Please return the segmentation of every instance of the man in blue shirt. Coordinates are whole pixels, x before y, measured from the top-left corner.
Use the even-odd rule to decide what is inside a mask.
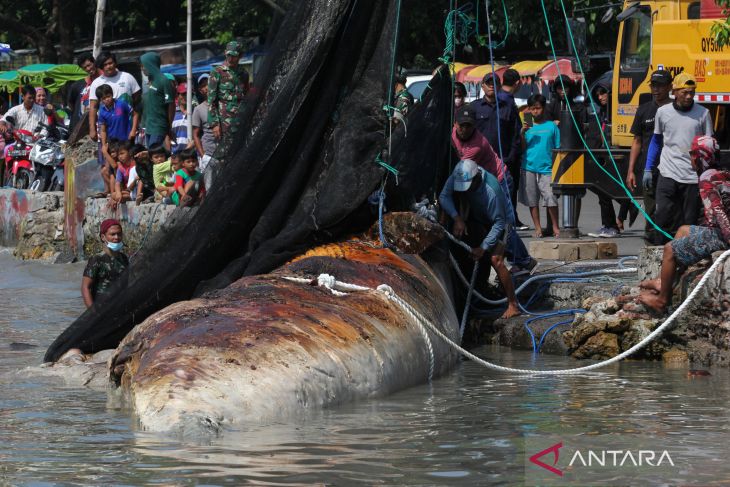
[[[498,96],[498,93],[503,92],[499,78],[489,73],[482,80],[483,98],[473,101],[470,105],[475,114],[475,126],[486,138],[508,168],[510,174],[506,179],[511,194],[515,186],[514,181],[515,170],[519,175],[521,163],[521,130],[522,126],[516,105],[510,95],[506,93]],[[535,262],[530,256],[514,229],[510,228],[508,234],[507,252],[516,271],[530,270],[535,267]],[[513,204],[514,215],[508,215],[508,222],[523,227],[516,217]],[[497,110],[499,110],[499,124],[497,120]]]
[[[453,221],[452,233],[458,238],[468,236],[470,245],[475,244],[470,254],[475,261],[487,260],[495,270],[508,299],[508,307],[501,318],[509,318],[520,314],[512,278],[504,263],[504,255],[507,230],[505,211],[505,198],[496,177],[482,169],[472,160],[462,160],[457,165],[445,184],[439,197],[440,205]],[[471,232],[471,236],[466,234],[467,224]]]

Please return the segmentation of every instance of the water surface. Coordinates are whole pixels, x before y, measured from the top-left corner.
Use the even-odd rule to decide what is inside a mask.
[[[681,475],[656,485],[730,483],[730,468],[724,465],[730,411],[729,372],[713,369],[711,377],[688,379],[684,369],[667,369],[659,363],[627,362],[589,375],[565,378],[519,378],[493,373],[470,362],[462,362],[453,373],[432,383],[389,396],[317,413],[303,420],[246,427],[204,440],[189,440],[139,431],[131,413],[102,391],[66,386],[60,380],[17,372],[40,363],[46,346],[84,309],[78,288],[83,264],[61,265],[18,262],[5,251],[0,253],[0,485],[303,485],[520,485],[524,479],[524,435],[555,435],[569,439],[575,435],[637,435],[656,443],[658,448],[674,447],[684,464]],[[577,363],[565,357],[541,357],[535,362],[530,353],[485,347],[477,352],[500,363],[522,367],[573,367]],[[24,343],[36,346],[24,349],[10,343]]]

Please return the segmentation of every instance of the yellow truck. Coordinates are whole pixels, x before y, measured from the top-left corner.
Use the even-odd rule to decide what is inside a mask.
[[[629,147],[633,138],[629,132],[638,106],[651,99],[648,82],[651,72],[657,69],[664,69],[675,75],[684,71],[694,75],[697,81],[696,100],[711,110],[715,127],[715,132],[724,149],[728,147],[728,119],[730,100],[730,46],[719,46],[711,34],[711,26],[718,18],[723,18],[721,8],[712,0],[657,0],[627,2],[618,18],[621,22],[619,30],[613,76],[612,109],[612,145],[620,147]]]
[[[619,200],[627,199],[626,191],[607,175],[606,170],[614,178],[624,181],[628,167],[629,151],[633,138],[630,131],[638,106],[652,99],[648,82],[653,70],[664,69],[675,75],[683,71],[693,74],[697,80],[696,101],[709,109],[713,118],[715,133],[722,149],[727,149],[730,144],[730,46],[718,46],[711,33],[712,24],[724,16],[714,0],[650,0],[646,1],[625,1],[623,11],[615,18],[620,22],[612,81],[611,118],[611,153],[616,163],[616,168],[605,150],[593,151],[605,171],[594,162],[576,136],[570,136],[571,123],[561,124],[561,142],[571,141],[556,151],[553,164],[553,189],[561,196],[563,209],[562,220],[566,236],[577,237],[576,198],[590,188]],[[642,192],[637,188],[633,196],[640,197]],[[640,173],[644,168],[637,165],[636,172]]]

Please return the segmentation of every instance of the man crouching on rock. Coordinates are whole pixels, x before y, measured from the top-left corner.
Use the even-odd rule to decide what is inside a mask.
[[[699,191],[704,209],[704,221],[701,226],[685,225],[678,229],[674,240],[664,246],[664,250],[660,278],[643,281],[640,285],[643,290],[638,299],[644,305],[663,314],[671,301],[673,284],[678,267],[684,268],[711,256],[713,252],[730,249],[730,171],[717,169],[717,157],[718,145],[715,139],[709,136],[698,136],[694,138],[690,152],[692,166],[699,176]]]
[[[495,270],[508,299],[508,307],[501,318],[509,318],[520,314],[513,283],[509,272],[504,263],[504,255],[506,235],[506,219],[503,194],[496,177],[482,169],[473,160],[463,160],[458,163],[442,189],[439,199],[441,207],[453,220],[453,235],[459,238],[466,236],[467,222],[474,233],[481,233],[478,237],[472,234],[471,238],[478,238],[485,233],[486,235],[479,245],[471,249],[471,257],[477,261],[488,258],[491,265]]]

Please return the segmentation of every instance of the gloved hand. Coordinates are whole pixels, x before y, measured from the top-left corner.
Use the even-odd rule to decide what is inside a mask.
[[[652,189],[653,183],[653,175],[652,171],[648,170],[645,170],[642,179],[642,184],[644,189],[648,191]]]

